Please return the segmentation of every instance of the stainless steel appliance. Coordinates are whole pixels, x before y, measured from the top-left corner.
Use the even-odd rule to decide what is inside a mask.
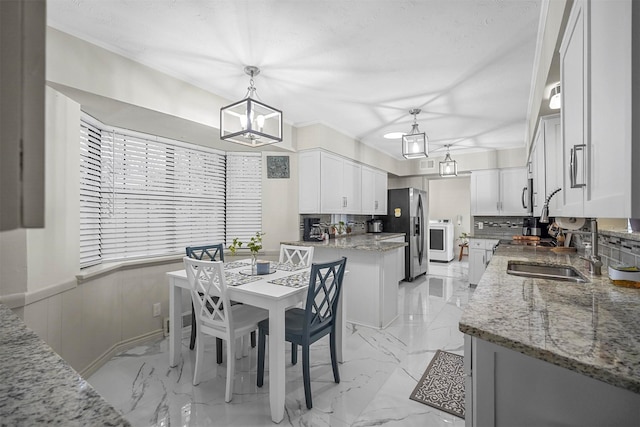
[[[454,227],[452,223],[445,219],[446,220],[435,220],[429,221],[429,261],[436,261],[449,262],[453,260],[454,256],[453,243],[454,245]]]
[[[541,236],[541,228],[537,217],[526,217],[523,221],[522,235],[527,236]]]
[[[405,233],[405,241],[409,244],[405,249],[405,281],[412,281],[421,274],[427,273],[428,267],[428,249],[429,245],[428,220],[428,200],[426,191],[414,188],[404,188],[388,190],[388,214],[384,220],[384,228],[386,232],[397,233]]]
[[[306,217],[303,220],[303,241],[307,241],[322,240],[323,231],[320,225],[320,218]]]
[[[380,219],[371,219],[367,221],[367,232],[372,233],[381,233],[383,230],[383,221]]]

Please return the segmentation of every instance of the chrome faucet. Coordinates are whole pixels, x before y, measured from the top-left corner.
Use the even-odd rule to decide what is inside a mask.
[[[557,188],[557,189],[550,193],[548,197],[547,197],[543,206],[541,215],[539,221],[541,223],[545,223],[545,224],[549,222],[549,202],[552,197],[561,190],[561,188]]]
[[[588,257],[582,256],[579,258],[586,260],[589,264],[589,272],[594,275],[601,275],[602,273],[601,269],[603,265],[599,254],[598,237],[598,227],[596,218],[590,218],[590,232],[585,232],[577,231],[578,234],[590,234],[591,236],[592,253]],[[574,230],[573,233],[577,233]]]

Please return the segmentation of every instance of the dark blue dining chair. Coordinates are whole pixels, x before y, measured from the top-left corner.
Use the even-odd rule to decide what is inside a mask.
[[[223,244],[218,244],[186,247],[186,255],[187,257],[199,260],[216,261],[224,261]],[[192,301],[191,332],[189,349],[193,350],[196,342],[197,326],[196,317],[194,307]],[[222,339],[216,337],[216,355],[217,363],[221,364],[223,360],[223,347]]]
[[[306,405],[308,409],[312,409],[312,401],[310,383],[310,368],[309,353],[310,345],[328,334],[330,335],[330,349],[334,380],[336,384],[340,382],[336,353],[335,331],[336,327],[336,314],[341,292],[347,257],[343,257],[339,260],[325,263],[316,263],[312,264],[305,309],[293,308],[286,311],[285,316],[285,340],[292,343],[292,364],[297,364],[297,345],[302,346],[303,372],[303,377]],[[266,337],[269,333],[269,322],[267,318],[258,324],[259,335],[258,340],[258,361],[257,386],[262,388],[264,381],[264,373]]]

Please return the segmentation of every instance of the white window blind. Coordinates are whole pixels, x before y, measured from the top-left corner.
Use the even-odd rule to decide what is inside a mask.
[[[225,156],[218,153],[176,145],[134,133],[118,131],[102,133],[102,151],[103,159],[101,204],[103,260],[111,260],[155,256],[183,251],[186,246],[203,243],[223,241],[225,220]]]
[[[246,244],[258,231],[262,231],[262,157],[260,153],[227,153],[226,174],[226,238],[228,246],[236,237]]]
[[[101,263],[100,195],[101,179],[101,130],[84,117],[80,125],[80,269]]]
[[[223,152],[128,130],[110,128],[85,114],[82,119],[80,137],[81,192],[80,196],[81,220],[80,264],[82,268],[108,261],[183,253],[186,246],[232,241],[235,236],[246,242],[261,229],[261,204],[262,158],[260,153],[233,153],[226,156]]]

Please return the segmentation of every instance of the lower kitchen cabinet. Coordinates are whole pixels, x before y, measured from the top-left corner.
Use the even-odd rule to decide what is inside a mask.
[[[466,427],[479,426],[549,426],[553,425],[572,426],[640,426],[640,395],[581,374],[469,335],[465,335],[465,423]]]
[[[493,250],[499,240],[491,239],[477,239],[473,238],[469,240],[469,279],[470,285],[477,285],[481,278],[493,254]]]

